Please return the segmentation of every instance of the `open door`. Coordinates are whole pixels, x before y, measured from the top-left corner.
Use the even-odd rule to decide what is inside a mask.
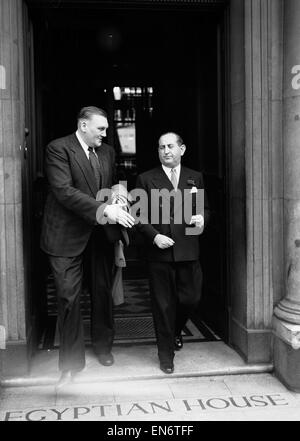
[[[36,47],[36,74],[37,132],[39,139],[37,146],[38,158],[42,157],[45,146],[51,140],[76,130],[76,114],[83,105],[95,105],[108,110],[110,126],[108,141],[116,147],[120,176],[129,181],[129,190],[134,184],[136,175],[158,164],[157,144],[159,136],[165,131],[175,131],[181,135],[187,148],[183,163],[189,167],[203,171],[212,214],[210,223],[201,239],[201,259],[204,275],[202,303],[194,315],[195,322],[206,322],[206,334],[226,339],[227,329],[225,222],[225,183],[222,123],[222,87],[223,79],[222,64],[221,31],[223,15],[219,10],[209,12],[200,8],[152,7],[103,8],[79,1],[77,7],[64,7],[63,1],[60,8],[35,8],[33,17]],[[124,277],[135,278],[134,273],[145,274],[141,260],[144,251],[137,238],[133,238],[131,247],[127,252],[127,258],[130,263],[124,273]],[[49,283],[47,317],[55,311],[55,294]],[[35,236],[35,259],[41,259],[38,249],[38,240]],[[44,311],[43,305],[37,307],[38,301],[35,306],[43,316]],[[41,169],[39,158],[35,170]],[[85,60],[89,60],[88,64],[92,69],[86,68]],[[137,289],[144,289],[141,284],[137,284]],[[37,225],[34,231],[40,232]]]
[[[43,207],[42,192],[39,170],[37,140],[35,81],[34,56],[34,42],[33,27],[29,12],[25,2],[23,8],[24,44],[24,67],[25,89],[25,127],[22,149],[22,190],[24,255],[26,294],[26,325],[29,356],[36,350],[44,327],[46,310],[46,297],[44,293],[43,278],[42,280],[43,257],[39,249],[39,223]]]
[[[227,342],[229,333],[228,326],[227,272],[228,268],[227,257],[227,197],[225,135],[225,105],[226,95],[225,72],[225,40],[225,21],[223,16],[216,26],[214,36],[215,50],[210,61],[210,66],[214,66],[213,73],[213,81],[209,81],[209,77],[203,78],[203,82],[208,88],[205,93],[214,100],[203,97],[199,97],[199,114],[202,118],[200,133],[205,132],[203,154],[202,159],[205,182],[210,208],[210,219],[204,233],[200,238],[202,252],[200,258],[204,276],[202,301],[199,310],[195,312],[196,317],[202,317],[204,322],[218,337]],[[209,109],[210,115],[207,119],[207,109]],[[209,133],[215,133],[211,139]]]

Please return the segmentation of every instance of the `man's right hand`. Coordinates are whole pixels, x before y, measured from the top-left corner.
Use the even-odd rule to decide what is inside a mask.
[[[126,228],[130,228],[134,225],[135,221],[135,219],[126,211],[122,208],[122,205],[116,204],[112,204],[106,206],[103,212],[104,216],[107,218],[108,222],[114,223],[118,223]]]
[[[167,236],[161,234],[157,234],[154,239],[154,244],[158,246],[161,249],[165,249],[170,247],[174,245],[175,242],[170,238]]]

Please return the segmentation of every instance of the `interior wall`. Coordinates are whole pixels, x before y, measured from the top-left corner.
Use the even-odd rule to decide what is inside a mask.
[[[189,166],[197,162],[197,166],[214,172],[217,146],[217,120],[216,105],[217,101],[216,54],[216,18],[204,19],[201,14],[161,12],[150,12],[145,13],[132,11],[97,12],[97,15],[82,11],[75,10],[67,10],[67,18],[63,10],[38,13],[34,21],[38,55],[36,64],[39,87],[43,102],[43,120],[44,142],[74,131],[77,111],[80,107],[92,103],[104,108],[108,106],[109,97],[105,90],[115,84],[122,83],[123,85],[146,84],[154,86],[154,106],[152,140],[145,140],[146,147],[141,148],[143,156],[150,150],[153,154],[151,165],[156,161],[156,148],[158,136],[165,130],[177,130],[190,148],[185,158]],[[141,161],[141,169],[146,161]],[[113,41],[109,42],[109,34]]]

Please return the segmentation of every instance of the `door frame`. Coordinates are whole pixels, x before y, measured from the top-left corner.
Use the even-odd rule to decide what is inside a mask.
[[[268,84],[268,58],[256,58],[255,47],[268,53],[270,49],[271,37],[265,34],[269,24],[276,33],[276,7],[268,2],[261,2],[261,9],[252,2],[231,0],[229,8],[226,0],[199,1],[167,0],[143,0],[138,6],[136,1],[123,2],[123,7],[158,8],[179,8],[196,7],[224,12],[224,27],[226,36],[224,44],[225,62],[224,113],[224,149],[226,160],[226,176],[225,189],[228,218],[226,240],[227,258],[227,283],[229,318],[229,343],[249,362],[268,362],[272,359],[271,346],[272,333],[271,322],[273,307],[271,262],[272,258],[271,227],[272,209],[270,197],[271,195],[265,175],[271,177],[272,173],[269,168],[272,151],[271,138],[266,134],[271,129],[257,119],[253,109],[256,105],[254,91],[260,93],[264,103],[270,99],[267,89],[258,90],[259,86]],[[258,155],[255,134],[257,130],[264,136],[268,136],[268,143],[261,143],[262,150]],[[70,7],[84,2],[67,0],[59,6]],[[263,67],[263,77],[259,79],[253,73],[253,68]],[[120,8],[120,1],[105,2],[107,7]],[[34,0],[27,0],[28,5],[34,8],[41,6],[41,2]],[[260,250],[259,243],[263,237],[264,244]],[[104,7],[104,2],[98,1],[98,7]],[[42,6],[49,5],[54,3],[45,1]],[[272,124],[272,116],[269,112],[269,124]],[[263,114],[264,108],[260,107],[259,112]],[[96,0],[88,3],[95,6]]]
[[[220,15],[220,11],[222,11],[220,22],[217,26],[217,37],[218,43],[217,65],[220,70],[217,81],[218,95],[218,129],[219,159],[224,165],[218,167],[218,176],[216,176],[222,183],[224,188],[222,193],[226,200],[227,194],[225,189],[226,185],[226,175],[227,167],[225,164],[226,155],[225,150],[226,149],[225,136],[226,128],[223,116],[225,107],[226,87],[224,79],[226,66],[226,46],[222,40],[227,38],[226,31],[226,22],[228,14],[226,13],[228,1],[224,0],[213,0],[209,2],[201,0],[197,1],[170,0],[162,1],[158,0],[146,1],[142,0],[138,6],[136,1],[126,1],[126,5],[131,8],[138,9],[142,11],[151,8],[158,10],[168,8],[173,11],[177,11],[191,7],[198,10],[207,12],[208,10],[212,13]],[[52,7],[54,2],[36,2],[33,0],[27,0],[28,4],[35,9],[46,8],[50,3]],[[60,2],[60,7],[70,8],[75,4],[84,7],[87,3],[78,0],[74,2]],[[227,226],[226,225],[221,233],[220,240],[224,249],[223,255],[227,248],[225,239]],[[226,331],[224,333],[226,341],[229,333],[227,331],[228,325],[228,315],[227,310],[223,312]],[[88,6],[97,4],[98,8],[107,6],[107,2],[100,1],[96,2],[90,1]],[[227,261],[226,256],[223,256],[222,269],[220,267],[220,273],[226,272],[225,266]],[[109,2],[110,5],[120,9],[120,2],[116,1],[114,2]],[[226,301],[226,290],[227,286],[224,286],[224,291],[221,296],[225,296],[224,305]],[[224,274],[224,285],[228,284],[226,274]],[[226,204],[224,204],[224,211],[226,211]],[[222,299],[219,303],[223,303]]]
[[[227,36],[226,40],[225,99],[225,142],[227,178],[226,189],[228,197],[228,275],[229,311],[229,342],[249,363],[272,361],[272,324],[273,302],[280,299],[284,290],[283,240],[282,141],[281,142],[282,119],[282,0],[255,1],[251,0],[230,0],[230,9],[225,9]],[[9,376],[16,372],[27,372],[28,355],[24,351],[23,321],[25,317],[18,316],[21,329],[11,345],[10,336],[7,341],[7,350],[1,354],[1,374]],[[202,3],[193,1],[193,6],[186,1],[152,1],[142,0],[145,7],[194,7]],[[47,3],[56,6],[52,1],[23,0],[23,6],[37,7]],[[204,1],[201,7],[224,7],[224,1]],[[20,102],[19,109],[23,126],[24,102]],[[25,277],[23,273],[18,275],[22,283],[26,283],[25,292],[29,288]],[[4,313],[12,315],[8,301],[4,306]],[[23,303],[24,292],[17,292],[19,304]],[[24,29],[19,28],[25,45],[27,44]],[[23,52],[19,52],[20,67],[23,65]],[[125,4],[137,6],[137,0]],[[21,80],[22,68],[16,77]],[[116,1],[109,4],[119,6],[120,2]],[[70,8],[73,0],[66,0]],[[23,239],[27,232],[23,227]],[[21,306],[19,314],[25,314]],[[27,323],[27,344],[28,340],[28,321]],[[24,142],[20,149],[23,152]],[[16,245],[19,238],[15,238]]]

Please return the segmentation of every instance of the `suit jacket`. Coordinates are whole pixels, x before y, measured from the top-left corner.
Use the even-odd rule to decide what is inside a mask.
[[[92,232],[96,225],[96,213],[100,205],[103,212],[106,204],[96,200],[97,189],[96,182],[90,163],[74,132],[73,134],[50,142],[46,149],[45,170],[49,185],[49,190],[45,208],[41,236],[41,247],[47,254],[64,257],[72,257],[81,254],[85,248]],[[113,147],[103,143],[98,151],[101,168],[101,188],[110,188],[114,182],[115,176],[115,153]],[[97,228],[104,228],[98,224]]]
[[[191,227],[184,219],[184,198],[182,198],[182,203],[173,204],[171,199],[169,218],[169,223],[163,223],[162,218],[162,209],[166,210],[167,202],[162,198],[159,203],[159,219],[155,222],[151,224],[150,222],[153,211],[150,195],[152,189],[163,190],[161,189],[173,190],[173,186],[161,166],[160,166],[138,176],[136,187],[145,190],[148,195],[148,206],[146,210],[145,215],[140,213],[142,222],[137,225],[138,230],[147,238],[147,252],[148,260],[153,261],[164,261],[171,262],[190,261],[199,259],[200,252],[199,245],[199,234],[195,235],[188,235],[186,229]],[[178,184],[178,188],[183,196],[184,189],[188,192],[194,211],[196,207],[196,203],[192,195],[191,190],[200,189],[204,189],[203,177],[201,173],[185,167],[181,166],[180,178]],[[158,234],[163,234],[173,239],[176,243],[171,247],[163,250],[157,247],[153,242],[154,238]],[[200,213],[192,212],[192,214],[202,214],[206,225],[209,217],[209,211],[206,193],[204,191],[204,213]],[[176,218],[176,213],[178,216],[178,210],[182,219],[182,223],[177,223]],[[148,223],[144,224],[147,217]]]

